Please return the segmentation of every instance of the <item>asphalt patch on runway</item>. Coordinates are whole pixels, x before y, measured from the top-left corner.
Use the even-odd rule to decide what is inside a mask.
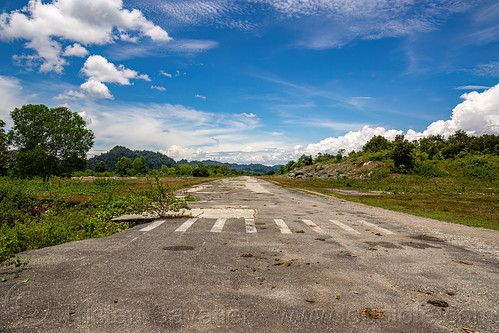
[[[405,242],[400,244],[418,249],[435,248],[440,249],[440,247],[439,247],[424,243],[409,242]]]
[[[365,243],[371,246],[378,246],[378,245],[385,248],[396,249],[402,249],[404,248],[400,246],[390,242],[386,242],[382,241],[378,242],[370,241],[365,242]]]
[[[421,235],[413,236],[411,238],[419,240],[431,241],[440,242],[444,242],[444,240],[437,237],[424,234],[419,234]]]
[[[175,246],[163,247],[163,250],[172,251],[189,251],[194,250],[194,247],[190,246],[180,245]]]

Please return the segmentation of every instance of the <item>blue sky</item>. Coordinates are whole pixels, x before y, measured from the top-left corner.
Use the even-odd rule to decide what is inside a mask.
[[[358,150],[373,134],[391,138],[400,133],[413,140],[431,134],[449,135],[459,128],[476,135],[487,133],[499,134],[499,7],[498,1],[424,0],[216,0],[80,0],[34,1],[4,0],[0,6],[0,117],[9,123],[9,111],[24,104],[64,105],[84,116],[96,136],[95,145],[90,154],[98,154],[118,144],[134,149],[161,151],[176,159],[213,159],[225,162],[279,164],[305,154]]]

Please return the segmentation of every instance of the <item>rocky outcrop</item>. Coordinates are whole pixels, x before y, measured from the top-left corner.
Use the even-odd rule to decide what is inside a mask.
[[[377,170],[387,166],[386,163],[381,162],[369,161],[365,162],[347,161],[348,162],[336,163],[320,163],[304,167],[288,174],[289,177],[296,178],[312,178],[345,179],[367,179],[372,177]]]

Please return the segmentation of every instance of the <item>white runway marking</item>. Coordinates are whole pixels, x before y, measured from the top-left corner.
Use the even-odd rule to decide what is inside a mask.
[[[190,219],[189,219],[185,222],[179,227],[174,231],[176,232],[184,232],[192,226],[193,223],[197,221],[197,218],[192,218]]]
[[[152,230],[167,221],[164,220],[158,220],[139,230],[146,232]]]
[[[352,228],[336,220],[329,220],[341,228],[351,233],[357,234],[361,234],[359,232]]]
[[[245,187],[249,190],[256,193],[271,193],[261,185],[260,185],[256,179],[252,178],[248,178],[245,183]]]
[[[359,220],[359,222],[367,226],[369,226],[377,229],[382,232],[386,234],[393,234],[393,232],[384,228],[378,226],[372,223],[367,222],[362,220]]]
[[[275,223],[279,226],[280,230],[281,233],[286,234],[290,234],[292,233],[288,226],[286,224],[282,219],[274,219]]]
[[[315,232],[320,233],[324,233],[324,230],[322,229],[316,224],[310,220],[301,220],[308,226],[312,228]]]
[[[211,232],[221,232],[223,228],[226,221],[226,219],[219,218],[221,219],[217,219],[215,224],[214,225],[211,230]]]
[[[246,231],[246,233],[256,233],[257,231],[255,226],[254,219],[245,219]]]

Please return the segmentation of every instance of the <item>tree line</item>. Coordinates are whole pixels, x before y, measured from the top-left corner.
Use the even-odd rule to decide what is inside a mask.
[[[74,173],[77,176],[110,176],[115,175],[123,177],[132,176],[143,176],[148,175],[164,177],[186,176],[203,177],[219,177],[245,175],[256,175],[257,173],[238,170],[230,169],[225,165],[205,165],[201,162],[197,162],[197,166],[193,167],[189,164],[180,164],[170,167],[163,165],[158,169],[150,169],[147,165],[147,160],[144,156],[137,157],[133,160],[124,156],[114,165],[113,172],[108,171],[105,163],[102,160],[96,163],[94,170],[87,169],[86,171]]]

